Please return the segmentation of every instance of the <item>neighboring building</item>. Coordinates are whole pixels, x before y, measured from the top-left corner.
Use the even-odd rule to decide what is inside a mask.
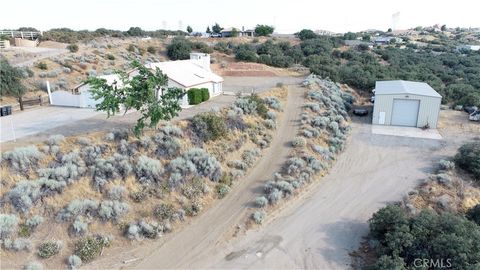
[[[457,50],[459,51],[463,50],[472,51],[479,51],[480,49],[480,45],[459,45],[458,47],[457,45]]]
[[[240,37],[244,36],[249,37],[253,37],[255,33],[255,31],[250,29],[248,30],[242,30],[239,28],[230,27],[230,28],[223,29],[220,33],[222,37],[231,37],[233,36],[234,28],[237,32],[237,36]]]
[[[431,87],[427,84],[422,82],[405,81],[401,80],[393,81],[377,81],[374,89],[375,97],[373,116],[372,123],[378,125],[410,126],[413,127],[423,127],[427,125],[431,128],[436,128],[439,114],[441,101],[442,97]]]
[[[394,37],[390,37],[380,36],[381,37],[377,37],[373,38],[373,42],[377,45],[383,45],[390,44],[390,43],[393,38],[396,42],[398,40]]]
[[[191,88],[205,88],[209,89],[210,97],[220,95],[223,91],[223,78],[213,73],[210,68],[210,55],[202,53],[190,53],[190,60],[184,60],[161,62],[148,64],[145,66],[152,69],[159,68],[168,78],[168,87],[178,87],[187,90]],[[76,86],[71,92],[60,90],[55,91],[49,94],[52,105],[88,108],[94,108],[98,102],[93,99],[90,92],[90,85],[83,83]],[[106,80],[108,84],[112,84],[116,81],[117,83],[121,82],[117,74],[97,76]],[[186,94],[180,102],[181,106],[188,106],[188,98]],[[136,70],[132,70],[128,72],[129,76],[136,76]]]
[[[373,47],[373,43],[371,42],[360,40],[345,40],[343,41],[346,46],[353,47],[358,47],[360,45],[364,45],[368,46],[368,48],[372,49]]]
[[[4,30],[0,30],[0,35],[8,37],[10,42],[10,45],[14,46],[23,47],[34,47],[38,46],[39,42],[39,39],[42,34],[41,32],[30,31],[26,31]]]

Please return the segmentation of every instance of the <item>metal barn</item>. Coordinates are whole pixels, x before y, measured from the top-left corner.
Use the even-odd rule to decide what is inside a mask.
[[[439,114],[441,101],[442,97],[430,86],[427,83],[399,80],[393,81],[377,81],[375,87],[375,99],[372,123],[378,125],[406,126],[415,127],[424,127],[428,125],[431,128],[436,128]]]

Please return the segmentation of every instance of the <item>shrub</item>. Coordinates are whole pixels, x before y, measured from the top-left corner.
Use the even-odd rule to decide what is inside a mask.
[[[138,221],[140,222],[130,224],[127,229],[126,232],[126,237],[133,240],[138,240],[142,238],[143,237],[151,238],[152,239],[157,238],[159,234],[163,231],[163,228],[156,223],[155,222],[149,223],[143,220]]]
[[[118,186],[113,186],[109,191],[108,193],[108,197],[112,200],[119,200],[123,199],[124,195],[126,191],[126,188],[122,186],[120,186],[116,185]]]
[[[217,194],[220,199],[225,197],[230,191],[230,187],[228,185],[222,184],[218,184],[216,187]]]
[[[184,208],[186,215],[190,216],[194,216],[198,215],[198,214],[203,208],[203,207],[202,203],[198,200],[193,200],[190,204],[184,207]]]
[[[225,136],[227,132],[227,127],[224,118],[216,113],[212,112],[206,112],[195,115],[191,121],[193,131],[197,134],[196,135],[204,141],[216,140],[220,138]]]
[[[445,160],[443,160],[443,159],[439,161],[438,165],[441,171],[442,170],[451,170],[455,168],[455,163],[451,161]]]
[[[234,106],[240,109],[241,109],[244,114],[257,114],[263,118],[267,118],[267,115],[268,109],[264,100],[260,98],[256,95],[250,95],[252,96],[237,98],[234,103]]]
[[[67,259],[69,269],[74,270],[80,268],[82,264],[82,260],[79,256],[75,255],[72,255],[68,257],[68,261]]]
[[[265,97],[264,100],[267,106],[271,108],[272,109],[279,111],[281,110],[281,104],[279,100],[275,97]]]
[[[105,56],[107,60],[111,60],[112,61],[116,59],[116,57],[112,54],[106,54],[106,56]]]
[[[41,263],[37,262],[31,262],[27,264],[23,267],[23,270],[43,270],[43,265]]]
[[[99,256],[103,247],[108,245],[102,237],[93,237],[89,236],[79,240],[75,245],[74,254],[80,258],[83,262],[89,262]]]
[[[147,196],[147,193],[145,191],[141,190],[142,191],[137,191],[130,193],[130,197],[134,202],[139,203],[143,201],[144,201]]]
[[[97,158],[95,162],[95,166],[93,176],[94,185],[97,189],[101,188],[109,181],[120,177],[124,179],[129,175],[132,169],[128,156],[115,153],[112,156],[105,159],[101,158]]]
[[[480,204],[478,204],[472,208],[469,209],[466,214],[467,219],[468,219],[474,222],[479,225],[480,225]]]
[[[38,215],[35,215],[30,218],[26,220],[25,224],[31,229],[34,229],[40,225],[44,220],[44,218]]]
[[[202,96],[202,102],[209,100],[210,98],[209,90],[206,88],[202,88],[200,89]]]
[[[172,204],[166,203],[161,203],[159,206],[154,209],[154,214],[158,219],[163,220],[171,220],[173,217],[175,212],[175,208]]]
[[[16,215],[10,214],[2,214],[4,213],[0,214],[0,239],[5,239],[17,229],[18,222],[18,218]]]
[[[249,166],[252,166],[257,158],[260,156],[260,150],[256,148],[255,149],[247,150],[245,150],[242,154],[242,158],[243,162]]]
[[[81,236],[87,233],[88,229],[88,224],[84,219],[83,217],[79,216],[77,217],[76,217],[74,222],[72,224],[70,230],[73,235],[77,236]]]
[[[255,205],[258,207],[262,208],[266,206],[267,206],[268,202],[268,199],[264,196],[260,196],[255,199]]]
[[[306,144],[306,140],[302,137],[295,137],[292,142],[292,146],[296,148],[300,148],[305,146]]]
[[[148,185],[154,183],[159,183],[161,180],[161,176],[165,170],[159,160],[153,159],[143,155],[139,157],[137,162],[135,166],[135,173],[139,181],[143,184]]]
[[[194,105],[199,104],[203,101],[202,92],[201,93],[200,89],[194,88],[187,90],[187,94],[188,100],[190,105]]]
[[[76,44],[69,44],[67,47],[68,50],[73,53],[78,51],[79,49],[78,45]]]
[[[81,200],[76,198],[75,200],[71,201],[68,205],[57,214],[57,220],[62,221],[71,221],[75,218],[79,216],[95,216],[99,205],[97,201],[89,199],[85,199]]]
[[[276,124],[274,120],[268,119],[264,121],[264,124],[266,128],[270,129],[274,129],[276,128]]]
[[[256,212],[252,213],[251,217],[253,221],[257,224],[262,224],[266,216],[266,213],[263,211],[254,211]]]
[[[458,150],[458,153],[456,154],[454,159],[457,166],[468,172],[472,174],[475,180],[480,181],[480,142],[473,142],[462,145]]]
[[[29,240],[25,238],[18,238],[13,241],[13,250],[17,251],[21,251],[23,250],[27,251],[31,250],[32,245],[30,240]]]
[[[41,196],[40,187],[37,181],[22,180],[15,185],[15,187],[10,190],[6,195],[7,198],[10,202],[16,211],[26,213],[36,202]]]
[[[106,220],[110,220],[117,221],[127,213],[129,209],[129,205],[127,203],[118,201],[103,201],[102,203],[101,201],[98,211],[98,215],[101,219]]]
[[[38,62],[36,65],[36,67],[42,70],[47,70],[48,68],[47,64],[44,62]]]
[[[39,161],[43,158],[43,154],[38,150],[36,146],[30,146],[26,147],[22,147],[16,148],[14,150],[5,152],[2,156],[2,160],[6,162],[14,171],[22,174],[27,175],[29,171],[37,166]]]
[[[155,54],[156,52],[156,51],[155,47],[151,46],[148,46],[147,48],[147,52],[152,53],[150,54]]]
[[[273,188],[273,190],[267,195],[269,203],[273,205],[277,203],[282,199],[283,193],[279,190],[277,188]]]
[[[61,249],[62,245],[63,244],[59,241],[48,241],[41,244],[38,249],[37,255],[42,258],[45,258],[43,259],[49,258],[59,253]]]
[[[274,120],[272,121],[276,120],[277,116],[275,112],[271,111],[268,111],[266,117],[267,115],[267,119]]]
[[[153,141],[157,144],[156,152],[155,152],[158,156],[165,157],[172,157],[178,155],[179,152],[181,147],[180,141],[178,139],[166,134],[162,133],[158,133],[153,137]]]

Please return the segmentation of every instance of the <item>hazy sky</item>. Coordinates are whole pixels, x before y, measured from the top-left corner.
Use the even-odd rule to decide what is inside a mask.
[[[68,27],[76,30],[85,29],[93,30],[102,27],[112,29],[125,30],[132,26],[138,26],[146,30],[152,30],[165,28],[174,30],[179,29],[183,30],[190,24],[195,31],[205,31],[207,25],[217,22],[224,27],[228,26],[251,28],[257,24],[267,24],[275,26],[277,33],[292,33],[304,28],[329,30],[337,32],[358,31],[372,28],[385,30],[392,26],[392,14],[400,12],[399,21],[397,29],[404,29],[421,25],[446,24],[447,26],[480,27],[480,0],[458,0],[452,1],[434,0],[329,0],[325,1],[317,0],[239,0],[235,1],[225,0],[77,0],[2,0],[0,22],[0,28],[17,28],[23,26],[32,26],[42,30],[60,27]]]

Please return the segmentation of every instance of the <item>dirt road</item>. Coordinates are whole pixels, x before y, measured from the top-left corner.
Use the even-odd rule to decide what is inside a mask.
[[[353,132],[345,151],[339,158],[328,176],[316,183],[306,195],[291,202],[275,217],[269,219],[269,223],[254,231],[250,231],[237,241],[226,243],[219,253],[202,253],[201,259],[183,266],[195,265],[195,268],[250,269],[348,269],[350,261],[349,252],[357,248],[362,238],[368,231],[367,221],[371,214],[389,202],[400,200],[402,196],[414,187],[419,179],[426,177],[432,168],[432,164],[441,158],[452,155],[461,142],[469,137],[450,137],[447,131],[445,141],[415,139],[403,137],[371,135],[369,123],[353,123]]]
[[[295,135],[298,124],[297,120],[301,110],[304,88],[294,86],[290,88],[288,100],[283,119],[278,124],[278,134],[274,139],[270,147],[260,161],[245,178],[235,186],[230,194],[185,227],[180,231],[172,234],[166,242],[159,243],[157,248],[152,248],[152,253],[147,255],[143,260],[136,265],[128,266],[136,269],[159,268],[165,269],[184,268],[196,268],[198,261],[202,259],[205,254],[215,254],[222,251],[225,240],[231,238],[236,226],[245,222],[247,206],[257,196],[255,191],[277,171],[286,159],[290,150],[286,145],[292,140]]]

